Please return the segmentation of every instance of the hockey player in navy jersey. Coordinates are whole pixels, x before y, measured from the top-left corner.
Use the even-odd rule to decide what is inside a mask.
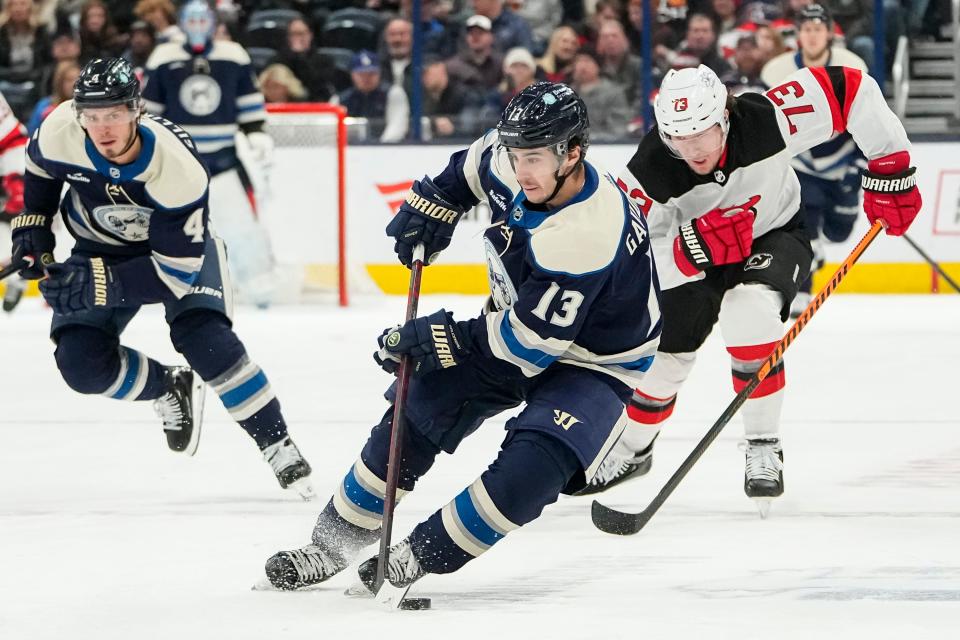
[[[489,204],[493,219],[484,237],[491,294],[483,316],[459,322],[443,309],[384,332],[376,359],[385,370],[394,371],[401,355],[410,354],[414,367],[407,400],[398,497],[411,492],[442,450],[449,454],[487,418],[523,404],[521,413],[507,422],[507,434],[496,459],[480,477],[391,548],[387,576],[394,585],[405,586],[428,573],[452,573],[489,549],[509,532],[533,520],[562,493],[572,493],[584,486],[621,432],[632,388],[650,366],[660,332],[658,289],[645,221],[609,176],[584,159],[590,138],[586,109],[579,96],[567,86],[543,82],[524,89],[507,106],[497,128],[454,155],[441,174],[417,181],[387,229],[402,263],[410,265],[415,244],[424,243],[427,257],[444,249],[464,212],[483,200]],[[392,409],[387,410],[316,523],[309,547],[277,553],[266,562],[267,577],[277,588],[292,589],[324,581],[348,566],[361,550],[380,536]],[[376,572],[376,558],[361,564],[360,577],[369,587]]]
[[[263,306],[271,302],[275,287],[275,262],[266,229],[258,222],[254,184],[262,185],[273,156],[273,141],[264,130],[266,115],[263,98],[248,54],[239,43],[213,39],[217,18],[205,0],[189,0],[181,9],[180,26],[188,40],[184,43],[173,42],[157,45],[147,62],[143,89],[147,111],[163,116],[186,129],[193,139],[210,172],[210,211],[215,230],[227,245],[229,262],[241,300]],[[239,131],[251,165],[245,167],[238,158],[236,142]]]
[[[121,59],[94,59],[85,66],[75,86],[73,99],[58,106],[32,136],[27,149],[24,212],[13,220],[13,258],[33,261],[21,274],[30,279],[43,279],[39,288],[54,312],[51,330],[57,366],[68,385],[78,392],[132,401],[153,400],[171,449],[192,456],[199,444],[204,382],[213,387],[230,414],[255,441],[284,489],[290,487],[305,498],[312,496],[309,480],[311,469],[290,438],[278,401],[263,371],[251,360],[231,327],[232,299],[223,245],[208,229],[208,175],[188,133],[163,118],[143,114],[140,86],[129,63]],[[118,341],[121,333],[143,304],[163,303],[172,343],[193,368],[165,366]],[[50,227],[58,211],[76,243],[68,261],[50,264],[56,241]]]
[[[783,335],[785,320],[800,282],[807,276],[813,255],[805,229],[798,179],[789,161],[796,155],[847,130],[869,161],[863,176],[864,208],[869,221],[884,220],[888,234],[903,234],[919,212],[921,199],[910,162],[910,144],[901,123],[888,107],[876,82],[862,71],[842,66],[801,69],[765,93],[731,97],[712,70],[704,66],[669,72],[664,79],[655,104],[657,128],[646,135],[620,178],[623,188],[646,214],[663,291],[664,330],[654,366],[635,392],[628,408],[630,423],[590,488],[596,492],[649,469],[654,438],[673,410],[679,389],[693,367],[697,351],[718,322],[730,356],[734,391],[743,389]],[[780,412],[785,390],[784,361],[779,362],[741,408],[745,434],[745,494],[756,499],[762,516],[783,489],[783,455],[779,432]]]

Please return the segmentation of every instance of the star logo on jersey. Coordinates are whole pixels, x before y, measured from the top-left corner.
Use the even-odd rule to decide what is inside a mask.
[[[554,409],[554,423],[565,430],[569,430],[574,425],[581,421],[565,411]]]
[[[673,100],[673,107],[675,112],[682,112],[688,109],[688,98],[677,98]]]

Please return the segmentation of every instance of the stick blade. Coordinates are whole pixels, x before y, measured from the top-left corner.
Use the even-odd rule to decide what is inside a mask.
[[[592,502],[591,515],[594,526],[603,532],[618,535],[633,535],[639,532],[649,519],[644,512],[637,514],[625,513],[606,506],[596,501]]]

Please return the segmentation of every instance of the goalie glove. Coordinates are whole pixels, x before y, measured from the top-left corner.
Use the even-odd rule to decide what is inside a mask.
[[[887,235],[903,235],[916,217],[922,205],[922,199],[916,184],[916,168],[910,166],[909,152],[902,151],[869,161],[867,170],[862,173],[862,184],[864,191],[863,209],[872,225],[877,219],[884,221]]]

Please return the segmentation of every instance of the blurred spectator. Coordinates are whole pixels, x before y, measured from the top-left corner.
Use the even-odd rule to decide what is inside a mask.
[[[737,0],[710,0],[710,6],[718,30],[717,45],[722,58],[729,60],[733,56],[741,37],[746,34],[742,30],[737,28],[739,23],[737,17]]]
[[[537,65],[531,53],[526,49],[518,47],[507,52],[503,63],[504,79],[501,90],[499,109],[501,112],[515,95],[536,81]]]
[[[515,47],[523,47],[531,50],[534,46],[532,33],[529,26],[524,19],[504,6],[504,0],[472,0],[473,7],[475,13],[490,19],[495,39],[494,48],[501,53]]]
[[[141,19],[147,22],[154,28],[158,44],[166,42],[185,42],[185,37],[178,24],[176,9],[171,0],[140,0],[135,6],[135,14]]]
[[[382,64],[382,79],[389,84],[400,86],[409,94],[412,86],[412,70],[411,66],[412,42],[412,25],[410,21],[402,18],[393,18],[384,26],[383,38],[386,57]]]
[[[446,58],[454,55],[457,51],[457,34],[450,27],[448,22],[451,3],[446,0],[421,0],[421,34],[423,38],[423,54]],[[400,5],[400,16],[412,22],[412,0],[401,0]],[[371,8],[369,1],[367,6]]]
[[[33,5],[32,0],[4,0],[3,11],[0,15],[0,80],[7,80],[13,82],[39,81],[44,74],[46,66],[51,63],[50,42],[45,29],[40,27],[32,15]]]
[[[122,55],[132,66],[138,77],[142,80],[146,63],[156,44],[155,34],[153,29],[146,21],[138,20],[131,25],[129,36],[129,46]]]
[[[875,77],[882,77],[887,69],[874,69],[875,44],[873,38],[874,0],[823,0],[822,4],[829,10],[834,20],[845,36],[847,48],[862,58],[866,63]],[[884,54],[886,59],[892,62],[892,55],[896,47],[898,37],[905,32],[904,14],[897,0],[884,0],[883,5],[886,28],[884,43]]]
[[[120,33],[111,21],[106,5],[100,0],[87,0],[81,9],[79,27],[81,46],[80,62],[85,63],[92,59],[100,57],[118,57],[126,46],[127,36]]]
[[[757,27],[756,36],[758,48],[761,60],[764,64],[773,58],[787,51],[787,49],[778,31],[768,25],[762,25]]]
[[[79,36],[68,24],[54,34],[50,49],[54,63],[69,61],[78,61],[80,54],[80,41]]]
[[[628,103],[632,104],[635,99],[641,71],[641,58],[629,52],[629,44],[621,22],[611,20],[607,20],[600,24],[597,42],[596,51],[600,61],[602,75],[624,88]]]
[[[409,104],[405,93],[401,87],[395,84],[385,85],[381,83],[381,68],[376,55],[368,51],[361,51],[355,54],[351,62],[351,73],[352,87],[339,94],[335,101],[346,108],[349,116],[368,119],[369,134],[383,142],[398,142],[406,136],[409,124]]]
[[[868,66],[865,61],[854,53],[842,47],[834,46],[833,42],[834,32],[830,12],[820,5],[811,4],[798,16],[797,31],[798,44],[801,49],[797,52],[786,52],[768,62],[763,68],[761,76],[764,83],[769,87],[779,84],[791,73],[802,67],[821,67],[831,65],[842,65],[866,71]]]
[[[740,38],[734,51],[733,60],[737,67],[721,77],[721,81],[725,84],[732,95],[738,95],[748,92],[763,93],[767,87],[761,79],[761,71],[765,62],[754,35],[745,35]]]
[[[596,44],[602,24],[606,21],[622,22],[622,9],[619,0],[597,0],[592,14],[586,28],[586,39],[588,44],[592,46]]]
[[[510,0],[508,4],[509,8],[525,20],[530,28],[533,39],[533,46],[530,50],[533,55],[542,55],[546,48],[549,39],[553,31],[560,23],[563,17],[563,8],[561,0]]]
[[[631,115],[624,89],[606,78],[600,76],[600,64],[595,54],[588,49],[581,49],[575,57],[571,85],[584,101],[589,116],[591,141],[618,141],[627,135],[627,126]]]
[[[695,13],[690,15],[687,27],[686,39],[681,45],[678,52],[665,52],[664,57],[672,68],[695,67],[699,64],[704,64],[716,72],[718,76],[722,76],[731,70],[730,66],[720,55],[717,48],[716,30],[714,20],[705,14]]]
[[[259,81],[266,103],[283,103],[301,101],[307,98],[307,91],[302,83],[289,68],[282,64],[269,64],[259,76]]]
[[[339,89],[346,89],[350,83],[346,74],[337,70],[332,60],[317,51],[313,44],[314,34],[307,22],[299,17],[288,22],[287,31],[286,46],[271,62],[271,64],[281,64],[290,70],[306,89],[309,100],[325,102]]]
[[[494,52],[494,36],[490,19],[480,15],[473,15],[465,22],[465,45],[458,54],[447,62],[447,71],[451,77],[456,79],[464,86],[475,91],[486,93],[496,88],[503,76],[502,57]]]
[[[552,82],[566,82],[572,70],[573,62],[575,56],[580,47],[579,39],[576,32],[570,26],[560,26],[553,32],[546,53],[537,61],[543,71],[546,79]]]
[[[72,99],[74,85],[80,73],[80,67],[75,61],[64,61],[56,65],[52,80],[53,90],[51,94],[41,99],[36,105],[27,123],[28,134],[32,135],[39,127],[41,123],[53,109],[63,102]]]
[[[422,77],[423,93],[422,115],[430,118],[431,130],[434,138],[447,137],[457,134],[460,117],[464,110],[467,102],[466,92],[449,75],[443,60],[435,59],[424,64]]]

